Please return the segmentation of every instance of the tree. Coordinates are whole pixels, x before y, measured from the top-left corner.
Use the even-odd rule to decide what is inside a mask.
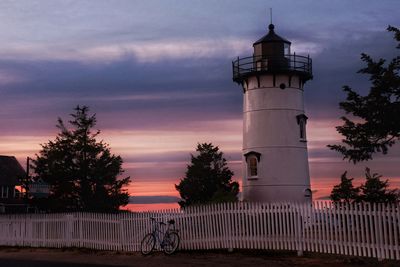
[[[354,120],[344,116],[342,118],[344,125],[336,127],[337,131],[344,136],[341,145],[327,145],[331,149],[340,152],[344,158],[355,163],[361,161],[372,159],[372,155],[377,152],[386,154],[389,148],[393,145],[400,139],[400,78],[399,74],[400,68],[400,56],[395,57],[387,65],[385,59],[380,59],[376,62],[368,55],[363,52],[361,59],[368,65],[357,72],[369,75],[372,84],[367,96],[362,96],[347,86],[342,87],[347,96],[346,101],[340,102],[340,108],[353,116]],[[399,42],[396,49],[400,49],[400,30],[390,25],[387,30],[394,33],[394,39]]]
[[[109,145],[96,139],[101,131],[92,132],[92,128],[96,125],[96,115],[89,115],[89,108],[85,106],[82,107],[78,106],[74,109],[75,113],[71,114],[72,120],[68,121],[72,129],[68,129],[61,118],[58,119],[57,127],[60,131],[54,140],[42,145],[42,149],[33,161],[32,167],[35,169],[35,179],[41,179],[51,186],[51,190],[46,209],[53,211],[70,211],[75,210],[108,212],[117,211],[121,205],[126,205],[128,202],[128,193],[122,188],[129,184],[130,178],[117,179],[123,173],[121,157],[111,154]]]
[[[227,167],[227,163],[222,153],[216,145],[215,147],[210,143],[197,144],[197,156],[191,155],[191,164],[188,165],[185,177],[181,179],[179,184],[175,186],[182,199],[179,203],[181,207],[186,207],[195,204],[203,204],[213,202],[218,202],[237,201],[237,195],[239,191],[239,186],[237,182],[232,182],[232,177],[234,173]]]
[[[345,202],[344,203],[362,202],[377,203],[395,203],[400,200],[400,196],[396,190],[392,190],[388,189],[389,185],[388,180],[384,181],[381,180],[382,175],[375,173],[371,174],[370,169],[366,167],[365,174],[366,182],[359,187],[354,187],[352,182],[355,178],[347,178],[347,172],[343,173],[341,177],[341,184],[335,185],[331,193],[330,198],[335,203]]]
[[[337,185],[335,185],[331,193],[330,197],[333,202],[338,203],[343,202],[349,204],[355,201],[359,198],[359,195],[360,189],[354,187],[352,182],[355,178],[347,178],[347,171],[342,174],[341,179],[341,183]]]
[[[376,173],[371,174],[369,168],[366,168],[365,174],[366,176],[366,182],[360,188],[362,193],[359,198],[362,201],[372,203],[394,203],[398,201],[399,197],[396,190],[388,190],[389,183],[388,185],[388,180],[382,181],[379,179],[383,176]]]

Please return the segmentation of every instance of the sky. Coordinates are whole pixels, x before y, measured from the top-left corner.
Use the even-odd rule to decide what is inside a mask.
[[[374,160],[355,165],[343,161],[338,153],[329,150],[325,145],[339,142],[341,137],[335,130],[343,114],[337,105],[345,96],[341,89],[343,85],[349,85],[361,93],[367,92],[368,78],[355,72],[363,66],[359,53],[366,52],[374,57],[393,58],[397,51],[391,34],[386,32],[387,25],[400,26],[399,12],[400,4],[399,0],[365,1],[282,1],[167,0],[125,1],[121,0],[61,1],[10,1],[2,0],[0,7],[0,155],[15,155],[23,163],[27,156],[33,157],[40,149],[40,145],[55,138],[57,131],[56,124],[58,116],[68,121],[68,116],[77,105],[88,105],[97,118],[102,140],[110,144],[113,153],[121,155],[124,161],[125,175],[131,176],[132,181],[128,189],[139,209],[149,208],[151,203],[164,203],[151,206],[157,208],[175,205],[177,194],[174,185],[184,176],[184,172],[197,143],[211,142],[221,148],[229,162],[229,166],[235,173],[234,180],[241,180],[242,112],[242,89],[232,81],[231,63],[235,58],[252,55],[252,44],[266,33],[269,22],[269,8],[273,8],[273,22],[277,33],[292,42],[292,52],[312,56],[314,78],[305,85],[305,106],[308,119],[307,130],[311,181],[315,199],[326,197],[345,170],[360,183],[366,166],[390,179],[392,186],[400,187],[400,146],[393,147],[388,155],[376,156]]]

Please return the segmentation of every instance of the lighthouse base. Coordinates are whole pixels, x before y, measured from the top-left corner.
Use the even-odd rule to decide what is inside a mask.
[[[289,199],[292,202],[298,202],[302,203],[311,202],[312,199],[311,195],[311,191],[308,185],[261,185],[253,186],[249,185],[247,186],[243,186],[243,191],[242,200],[248,202],[270,202],[268,203],[277,202],[288,202]]]

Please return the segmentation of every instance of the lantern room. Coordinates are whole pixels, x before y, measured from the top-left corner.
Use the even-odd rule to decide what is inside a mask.
[[[233,80],[241,85],[251,76],[257,76],[265,74],[278,74],[297,75],[303,83],[312,78],[312,59],[308,56],[303,56],[295,54],[296,53],[291,54],[291,42],[280,36],[275,33],[275,26],[271,23],[268,28],[269,32],[253,44],[254,51],[253,56],[240,58],[232,62],[233,76]]]
[[[290,48],[291,42],[281,37],[275,33],[273,24],[270,24],[268,28],[269,28],[269,33],[264,36],[253,44],[254,50],[254,57],[283,57],[286,55],[290,55]]]

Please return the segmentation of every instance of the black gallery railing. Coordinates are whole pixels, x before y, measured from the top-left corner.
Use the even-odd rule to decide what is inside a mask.
[[[277,56],[255,56],[242,58],[238,58],[232,62],[233,76],[233,81],[240,81],[248,76],[257,72],[269,72],[273,73],[290,71],[297,72],[302,75],[307,79],[312,79],[312,60],[308,55],[308,57],[291,54],[293,55]]]

